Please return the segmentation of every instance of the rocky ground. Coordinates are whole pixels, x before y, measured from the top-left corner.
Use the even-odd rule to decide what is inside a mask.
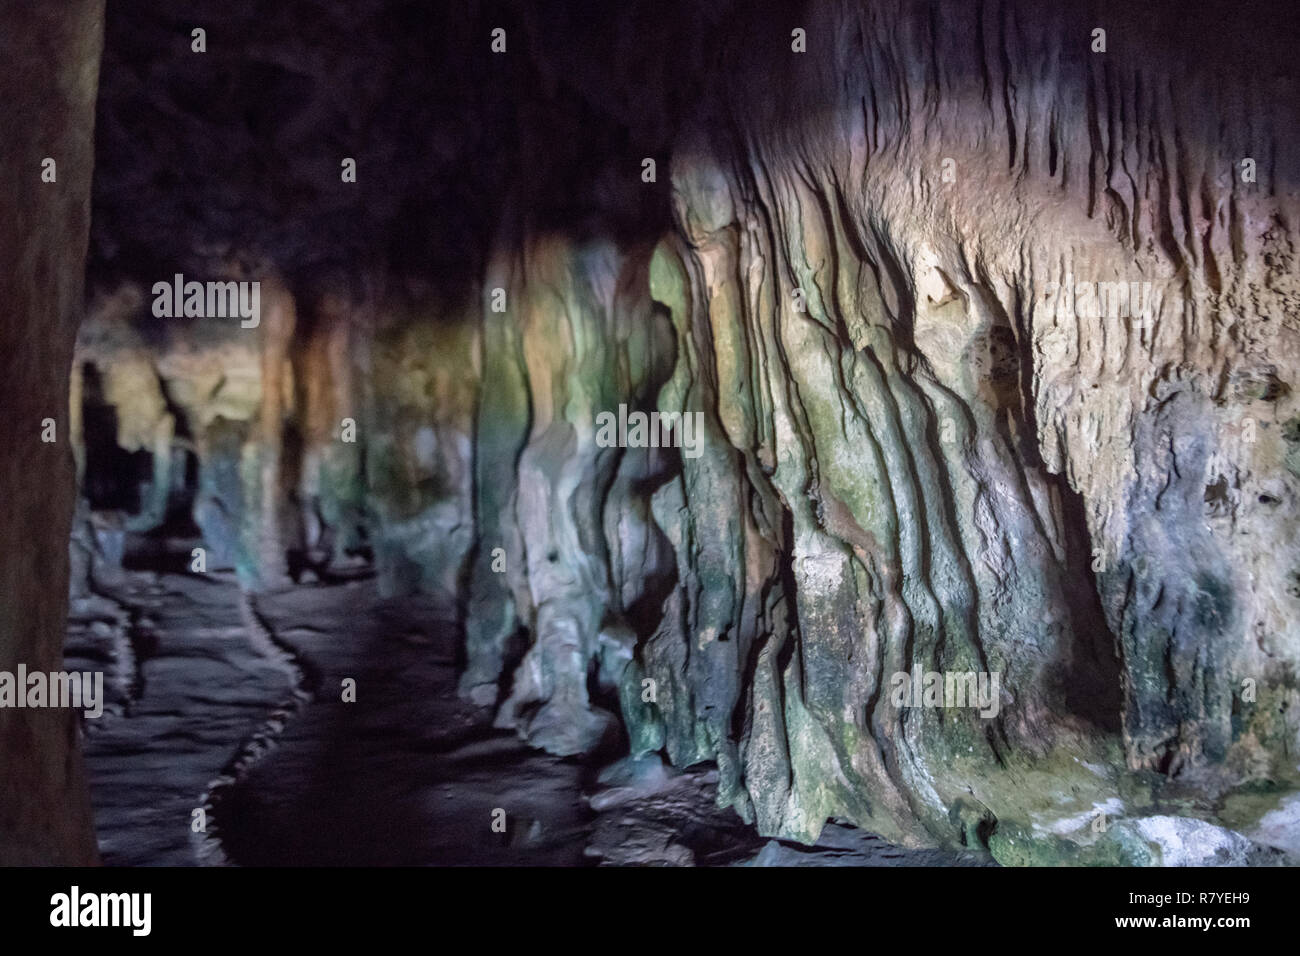
[[[717,772],[707,768],[676,772],[654,760],[618,761],[601,769],[592,761],[556,758],[525,746],[513,732],[492,728],[492,708],[479,708],[457,697],[453,609],[429,599],[383,600],[370,577],[304,586],[262,598],[246,610],[233,578],[130,570],[100,594],[74,602],[65,651],[68,669],[104,670],[107,701],[103,718],[87,722],[85,743],[101,854],[108,865],[231,863],[238,865],[904,865],[983,862],[946,853],[902,850],[852,827],[831,824],[816,847],[762,839],[730,810],[715,807]],[[345,680],[355,681],[355,700],[345,701]],[[496,810],[504,810],[504,832],[493,824]],[[203,832],[194,828],[201,808]]]

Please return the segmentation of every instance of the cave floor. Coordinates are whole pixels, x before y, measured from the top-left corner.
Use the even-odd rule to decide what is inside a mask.
[[[706,767],[680,773],[624,762],[622,774],[600,776],[595,763],[549,756],[523,745],[512,732],[491,727],[491,709],[476,707],[456,695],[456,630],[451,606],[427,598],[382,599],[372,578],[302,586],[256,599],[257,617],[270,644],[248,625],[233,578],[129,570],[99,595],[74,601],[65,653],[69,669],[104,670],[107,704],[103,718],[85,721],[85,746],[101,854],[108,865],[187,865],[209,861],[258,866],[305,865],[979,865],[981,858],[899,848],[849,826],[829,823],[816,847],[763,839],[733,813],[714,807],[716,774]],[[196,810],[206,804],[203,832],[195,832]],[[344,701],[348,679],[355,682],[355,700]]]

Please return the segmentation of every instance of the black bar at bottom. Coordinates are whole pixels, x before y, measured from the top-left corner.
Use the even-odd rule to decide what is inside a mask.
[[[410,938],[436,947],[478,938],[486,949],[497,949],[514,934],[526,945],[555,948],[620,945],[639,939],[652,946],[699,945],[707,937],[737,945],[750,937],[767,946],[790,931],[810,942],[847,933],[865,947],[874,939],[915,937],[929,945],[951,941],[972,944],[1028,939],[1181,939],[1192,933],[1230,945],[1260,931],[1277,933],[1289,924],[1281,911],[1293,898],[1294,870],[1280,869],[754,869],[383,869],[231,869],[0,869],[0,923],[13,940],[39,936],[117,939],[130,946],[157,941],[260,946]],[[79,922],[117,922],[119,926],[71,926],[74,886]]]

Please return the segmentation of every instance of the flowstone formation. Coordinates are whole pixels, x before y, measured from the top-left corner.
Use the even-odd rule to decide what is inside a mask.
[[[485,365],[484,394],[526,389],[532,428],[490,471],[518,457],[506,527],[494,509],[487,540],[506,543],[513,610],[500,614],[503,585],[481,573],[470,584],[469,654],[492,653],[517,620],[535,634],[501,716],[541,745],[566,754],[582,742],[554,731],[557,708],[567,729],[600,712],[586,689],[611,683],[610,657],[631,654],[617,685],[633,754],[661,751],[676,765],[717,761],[721,797],[765,833],[810,840],[835,816],[904,843],[987,844],[1003,862],[1159,862],[1179,844],[1161,813],[1253,828],[1247,806],[1276,808],[1295,783],[1295,664],[1300,648],[1295,452],[1297,316],[1293,76],[1279,66],[1264,90],[1238,72],[1226,33],[1208,16],[1176,44],[1118,8],[1108,11],[1109,49],[1083,18],[1000,4],[945,8],[942,25],[921,5],[817,4],[800,22],[818,55],[787,54],[770,20],[737,20],[696,121],[684,121],[671,154],[674,230],[595,289],[550,279],[541,256],[534,281],[554,301],[549,314],[512,313],[521,336],[545,341],[545,356]],[[628,360],[627,369],[672,369],[644,409],[704,413],[707,438],[700,458],[626,451],[642,480],[621,487],[606,453],[590,443],[593,385],[630,307],[612,305],[616,291],[645,273],[652,315],[673,325],[672,366]],[[996,717],[958,708],[898,706],[893,677],[914,672],[1000,675]],[[630,381],[594,410],[639,400]],[[1239,858],[1223,833],[1205,854]],[[646,601],[652,580],[673,582],[662,600]],[[592,307],[602,310],[604,335],[590,332]]]
[[[78,337],[71,400],[80,426],[74,435],[88,508],[90,565],[112,573],[111,533],[158,534],[192,528],[203,547],[189,571],[234,570],[248,591],[275,589],[357,563],[362,551],[372,553],[386,593],[453,592],[470,538],[469,513],[470,412],[475,392],[472,325],[454,324],[446,332],[428,301],[396,292],[377,303],[361,304],[335,279],[308,291],[302,304],[275,272],[254,272],[263,303],[258,326],[246,328],[232,319],[203,317],[161,322],[149,312],[151,297],[129,281],[93,299]]]
[[[333,156],[331,74],[349,77],[371,108],[408,107],[419,150],[361,155],[358,199],[328,176],[276,174],[250,209],[210,183],[200,220],[163,256],[156,222],[124,218],[139,184],[107,175],[101,186],[117,235],[98,244],[102,280],[79,342],[73,407],[113,426],[114,442],[78,450],[101,564],[113,527],[140,534],[188,513],[213,567],[234,567],[247,590],[273,589],[371,558],[385,592],[453,595],[464,627],[460,692],[551,754],[636,758],[627,773],[715,763],[718,799],[765,835],[812,842],[833,818],[906,846],[984,849],[1003,864],[1265,862],[1300,850],[1299,687],[1300,302],[1293,27],[1253,30],[1248,52],[1227,20],[1163,3],[1049,11],[1033,2],[712,4],[707,12],[634,0],[616,20],[514,9],[505,53],[486,47],[493,16],[479,9],[437,23],[440,111],[429,117],[416,71],[367,75],[350,56],[320,60],[300,37],[248,53],[281,86],[314,90],[302,112],[261,112],[271,141]],[[149,284],[173,273],[263,282],[261,324],[150,317]],[[405,45],[424,35],[400,5],[363,3],[371,34]],[[119,66],[105,72],[108,129],[120,132],[136,89]],[[139,488],[96,487],[108,459],[133,462]],[[155,67],[184,90],[204,75],[180,54]],[[204,113],[185,136],[218,136],[235,114]],[[178,204],[186,192],[154,169],[152,183]],[[412,192],[425,163],[431,196]],[[276,203],[299,195],[293,218]]]

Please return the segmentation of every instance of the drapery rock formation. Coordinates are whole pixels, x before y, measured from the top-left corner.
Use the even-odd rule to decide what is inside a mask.
[[[248,589],[284,587],[288,573],[371,557],[387,592],[444,591],[459,599],[465,628],[462,692],[547,751],[717,764],[719,799],[765,834],[810,841],[835,817],[910,846],[986,847],[999,862],[1161,863],[1185,858],[1184,837],[1241,856],[1241,837],[1300,852],[1300,840],[1259,822],[1295,809],[1300,608],[1298,351],[1296,81],[1287,25],[1249,31],[1248,51],[1225,17],[1266,16],[1269,6],[1187,14],[1175,4],[1048,10],[1028,1],[832,3],[625,6],[618,20],[512,4],[418,17],[401,4],[360,4],[366,41],[437,51],[416,70],[359,71],[366,49],[341,52],[272,17],[241,57],[214,42],[215,66],[157,39],[189,23],[126,11],[108,33],[154,37],[151,86],[139,87],[123,53],[106,66],[101,123],[136,165],[99,183],[106,217],[91,264],[100,292],[80,340],[74,387],[87,414],[114,420],[115,447],[85,449],[89,511],[139,533],[188,508],[213,566],[236,567]],[[173,274],[262,280],[262,324],[151,317],[149,287]],[[125,142],[127,125],[150,113],[181,113],[181,140],[226,142],[240,162],[185,185]],[[199,108],[220,78],[246,74],[252,61],[272,85],[250,139],[237,112]],[[897,694],[928,673],[984,678],[980,707],[908,706]],[[139,491],[95,491],[95,456],[141,453]],[[357,116],[411,115],[409,150],[380,150]],[[165,208],[203,211],[176,234],[125,211],[152,190]],[[254,163],[266,186],[240,199],[241,163]],[[336,158],[357,154],[359,183],[340,184]],[[507,52],[491,53],[489,31],[507,26]],[[421,82],[445,97],[430,116]]]
[[[657,681],[659,701],[641,708],[629,683],[623,712],[635,749],[664,749],[675,764],[717,760],[723,797],[766,832],[813,840],[827,816],[842,817],[903,842],[993,840],[998,858],[1023,859],[1009,832],[1057,829],[1058,818],[1103,809],[1122,817],[1158,801],[1159,778],[1176,778],[1214,801],[1244,782],[1292,779],[1297,628],[1293,371],[1297,366],[1294,167],[1280,143],[1293,134],[1292,78],[1241,76],[1213,16],[1193,24],[1191,45],[1168,50],[1153,26],[1110,11],[1110,52],[1090,51],[1091,20],[1002,4],[946,9],[941,30],[926,7],[817,5],[801,20],[819,55],[787,54],[770,19],[755,18],[723,44],[722,81],[676,141],[671,168],[676,229],[649,258],[650,299],[677,329],[674,374],[644,408],[705,415],[704,453],[652,481],[653,538],[671,543],[676,580],[651,634],[643,623],[628,675]],[[587,295],[539,277],[570,328],[556,335],[523,310],[516,321],[553,344],[543,375],[525,362],[536,420],[519,462],[514,513],[530,588],[515,603],[537,637],[513,681],[550,708],[582,706],[583,671],[604,665],[603,624],[635,602],[648,567],[598,559],[631,540],[646,554],[637,492],[591,501],[569,475],[601,483],[600,451],[581,441],[592,410],[565,391],[568,447],[540,477],[533,463],[558,442],[553,366],[580,367],[617,341],[621,310],[605,306],[606,336],[594,341],[578,316],[645,267],[645,256]],[[892,706],[889,677],[918,670],[1001,674],[997,718]],[[1149,860],[1148,842],[1124,825],[1091,850],[1097,860]],[[533,527],[602,522],[607,538],[595,545]],[[565,614],[565,637],[548,636],[549,616],[569,602],[577,579],[587,600]],[[571,744],[534,730],[533,718],[515,722],[539,743],[567,752]],[[1267,176],[1243,176],[1254,155],[1271,157]]]

